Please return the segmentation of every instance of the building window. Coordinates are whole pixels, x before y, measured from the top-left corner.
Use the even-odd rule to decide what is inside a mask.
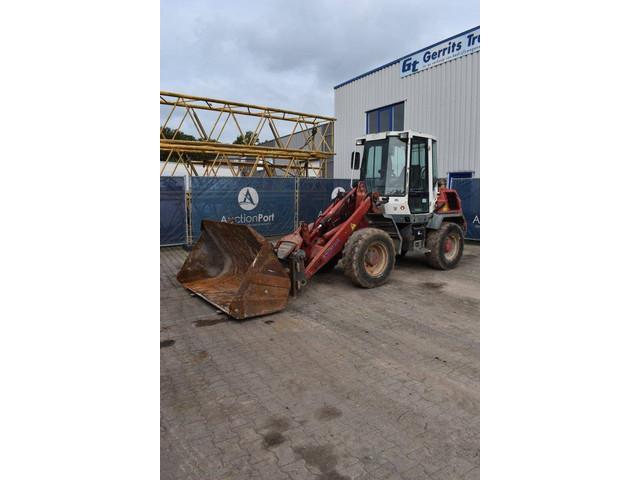
[[[383,107],[372,111],[366,112],[366,133],[376,133],[388,131],[396,131],[404,129],[404,103],[403,102],[392,105]]]

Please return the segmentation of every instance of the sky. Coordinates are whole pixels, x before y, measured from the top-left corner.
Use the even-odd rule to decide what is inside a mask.
[[[480,24],[479,0],[397,0],[393,1],[349,0],[286,1],[282,0],[247,1],[161,0],[161,90],[270,106],[323,115],[334,115],[333,87],[346,80],[436,42]]]

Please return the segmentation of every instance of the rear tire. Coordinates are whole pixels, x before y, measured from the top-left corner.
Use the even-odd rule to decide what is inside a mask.
[[[364,228],[353,233],[345,245],[343,256],[343,263],[344,271],[354,284],[364,288],[374,288],[386,283],[394,267],[395,261],[395,248],[391,237],[384,231],[374,228]]]
[[[427,258],[427,263],[433,268],[441,270],[446,270],[454,268],[460,261],[463,255],[464,243],[464,235],[460,226],[455,223],[449,222],[443,222],[440,228],[436,231],[432,231],[427,234],[427,247],[430,251],[426,254]]]

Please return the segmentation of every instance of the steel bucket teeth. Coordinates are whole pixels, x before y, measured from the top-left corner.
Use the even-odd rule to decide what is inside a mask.
[[[204,220],[201,226],[201,235],[178,274],[177,279],[183,286],[236,319],[243,319],[275,312],[283,310],[287,304],[290,286],[289,276],[277,258],[270,243],[266,240],[251,227],[234,224]]]

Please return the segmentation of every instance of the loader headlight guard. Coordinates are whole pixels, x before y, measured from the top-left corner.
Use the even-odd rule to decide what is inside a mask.
[[[277,257],[282,260],[283,259],[287,258],[295,248],[296,244],[292,242],[287,241],[283,241],[278,245],[277,252]]]

